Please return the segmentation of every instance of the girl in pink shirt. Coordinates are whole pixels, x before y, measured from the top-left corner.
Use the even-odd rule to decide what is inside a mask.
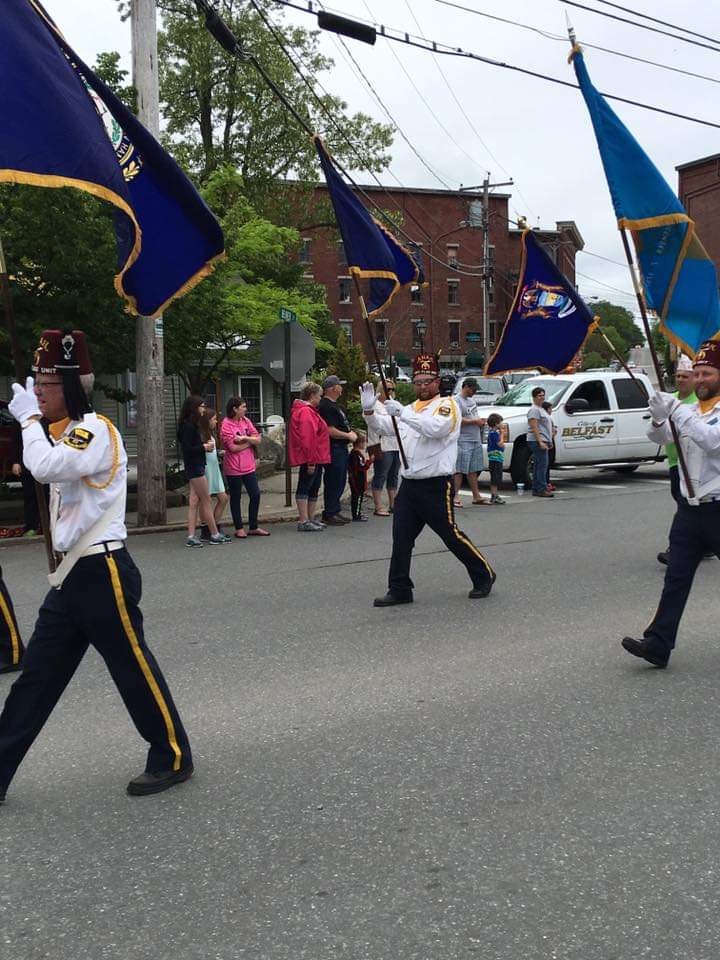
[[[228,483],[231,510],[236,538],[245,538],[249,536],[270,536],[269,532],[258,526],[258,515],[260,500],[260,491],[256,474],[256,460],[255,451],[261,440],[259,433],[251,421],[246,417],[247,403],[239,397],[231,397],[226,408],[227,415],[221,424],[220,439],[225,451],[224,462],[224,472]],[[249,496],[249,532],[244,529],[241,510],[241,495],[243,484]]]

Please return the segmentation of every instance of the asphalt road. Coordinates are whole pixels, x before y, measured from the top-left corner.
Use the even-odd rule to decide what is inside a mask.
[[[187,551],[181,534],[134,537],[130,547],[144,575],[146,635],[165,670],[193,742],[197,773],[193,781],[156,798],[129,798],[124,783],[143,768],[144,750],[97,655],[91,651],[15,779],[0,815],[0,957],[16,960],[136,960],[234,960],[457,960],[636,960],[716,960],[720,949],[718,894],[720,838],[718,560],[703,562],[670,669],[655,672],[620,651],[619,637],[640,632],[654,611],[663,575],[654,555],[662,548],[671,510],[662,468],[647,468],[628,478],[611,473],[563,474],[563,492],[551,501],[511,497],[505,508],[467,506],[458,517],[498,570],[497,587],[487,601],[468,601],[466,574],[430,532],[420,538],[415,565],[415,605],[375,611],[371,599],[385,589],[391,525],[380,518],[311,536],[277,525],[271,538]],[[44,586],[42,549],[30,545],[0,550],[0,559],[27,635]],[[12,680],[1,677],[0,697]]]

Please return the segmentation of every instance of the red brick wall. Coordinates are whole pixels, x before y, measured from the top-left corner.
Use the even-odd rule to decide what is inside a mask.
[[[713,157],[687,168],[679,170],[679,198],[696,224],[697,234],[715,265],[720,271],[720,157]]]
[[[382,209],[399,217],[403,230],[421,244],[427,285],[422,292],[422,304],[412,304],[410,290],[401,290],[381,318],[387,320],[388,354],[402,353],[411,358],[418,350],[413,344],[413,319],[424,319],[427,329],[424,342],[425,350],[441,350],[444,364],[463,366],[467,352],[482,350],[482,344],[467,339],[468,334],[482,334],[482,279],[468,274],[480,274],[483,254],[482,230],[458,224],[470,218],[470,201],[479,201],[479,195],[392,190],[384,191],[368,189],[369,193]],[[372,354],[353,283],[350,303],[340,303],[338,277],[349,275],[338,254],[338,232],[326,229],[306,232],[304,236],[310,238],[311,261],[305,272],[326,287],[328,304],[335,322],[352,321],[353,342],[361,343],[369,360]],[[519,231],[508,226],[508,197],[490,196],[489,240],[494,247],[493,301],[489,310],[491,329],[498,336],[510,307],[519,263]],[[541,238],[562,250],[562,269],[573,281],[576,246],[567,235],[548,230]],[[458,280],[460,302],[453,306],[448,303],[448,280]],[[459,270],[447,266],[449,244],[456,245]],[[451,322],[459,322],[459,347],[451,347]]]

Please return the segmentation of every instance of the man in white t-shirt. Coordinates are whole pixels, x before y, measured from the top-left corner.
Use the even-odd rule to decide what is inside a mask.
[[[553,439],[553,420],[543,407],[545,399],[545,390],[538,386],[532,390],[532,405],[527,413],[528,425],[526,439],[533,456],[533,469],[532,492],[533,496],[546,498],[550,498],[555,495],[547,490],[547,473],[549,454]]]

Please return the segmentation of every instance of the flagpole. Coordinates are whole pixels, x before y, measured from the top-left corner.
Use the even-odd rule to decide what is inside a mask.
[[[0,285],[4,307],[5,320],[11,345],[15,375],[18,382],[22,384],[25,371],[17,333],[4,251],[0,235]],[[52,544],[48,509],[43,486],[33,478],[35,494],[41,523],[50,573],[55,571],[57,564]]]
[[[619,227],[628,266],[651,355],[652,360],[660,390],[664,392],[665,386],[662,370],[652,336],[644,297],[641,290],[625,227]],[[678,457],[678,463],[683,475],[689,500],[695,498],[695,491],[689,473],[686,461],[680,444],[680,440],[676,425],[669,416],[668,421],[676,448]]]
[[[369,316],[364,299],[362,294],[357,276],[353,273],[353,280],[360,304],[362,316],[365,322],[368,337],[371,344],[375,360],[385,396],[389,398],[389,394],[386,381],[384,374],[384,369],[380,359],[375,339],[372,335]],[[408,464],[402,443],[397,422],[395,417],[391,415],[391,419],[398,446],[403,469],[408,470]]]

